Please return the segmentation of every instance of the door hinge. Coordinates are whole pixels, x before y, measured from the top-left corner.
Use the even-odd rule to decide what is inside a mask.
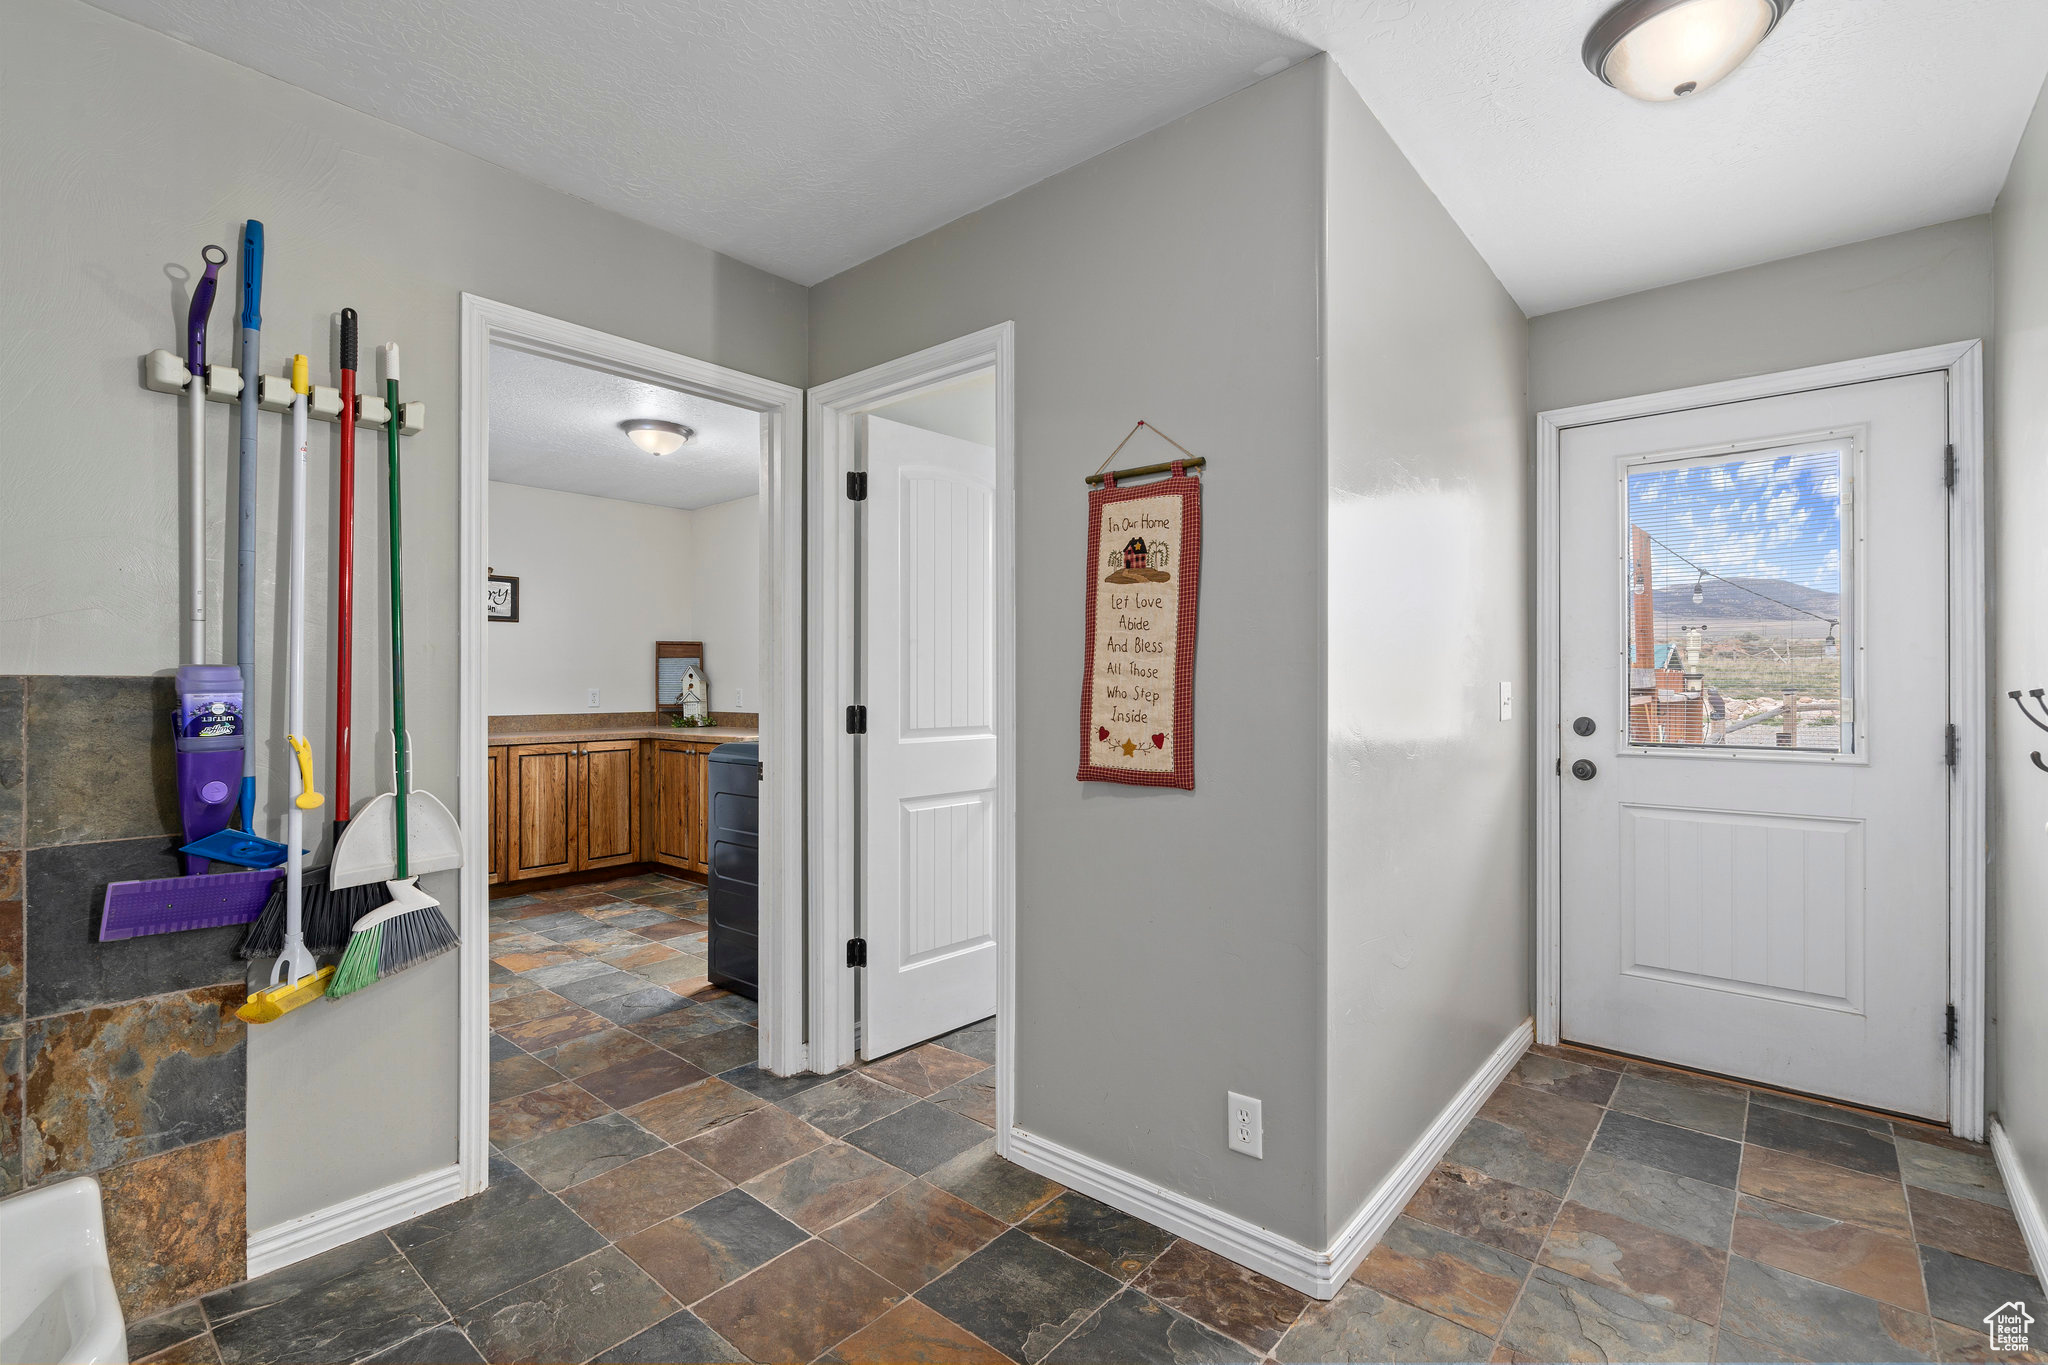
[[[1957,727],[1952,723],[1946,726],[1945,739],[1945,755],[1946,765],[1951,769],[1956,768],[1958,761],[1958,754],[1959,736]]]
[[[1954,444],[1950,443],[1946,448],[1944,459],[1944,477],[1945,487],[1951,490],[1955,489],[1957,477],[1957,463]]]
[[[863,705],[848,705],[846,709],[846,733],[856,735],[865,734],[867,730],[867,708]]]
[[[868,474],[864,471],[848,471],[847,476],[847,498],[853,501],[866,501],[868,494]]]
[[[1957,1045],[1959,1027],[1956,1006],[1952,1003],[1946,1006],[1945,1041],[1947,1046],[1953,1048]]]
[[[868,964],[867,942],[864,938],[856,937],[847,940],[847,967],[852,968],[865,968]]]
[[[765,780],[765,762],[757,761],[757,782]]]

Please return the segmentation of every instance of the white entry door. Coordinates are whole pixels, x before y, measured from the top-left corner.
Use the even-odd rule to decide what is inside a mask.
[[[1946,375],[1933,373],[1567,429],[1559,445],[1562,1034],[1569,1040],[1928,1118],[1947,1118],[1948,818]]]
[[[999,963],[994,931],[1000,781],[996,697],[996,455],[986,446],[871,416],[865,419],[866,496],[861,589],[861,663],[867,727],[861,762],[862,859],[860,920],[867,947],[861,1053],[875,1058],[992,1015],[998,1003]]]

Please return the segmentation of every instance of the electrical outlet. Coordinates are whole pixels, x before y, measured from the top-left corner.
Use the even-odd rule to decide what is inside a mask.
[[[1500,685],[1499,700],[1499,719],[1504,722],[1511,721],[1513,717],[1513,687],[1511,681],[1502,681]]]
[[[1228,1091],[1228,1145],[1230,1150],[1240,1152],[1257,1159],[1263,1159],[1262,1120],[1262,1104],[1260,1100]]]
[[[600,688],[593,687],[588,690],[588,706],[591,708],[596,708],[600,706]]]

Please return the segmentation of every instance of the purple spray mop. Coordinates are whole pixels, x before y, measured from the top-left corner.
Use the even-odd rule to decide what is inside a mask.
[[[284,874],[282,867],[262,870],[110,883],[106,890],[99,938],[103,941],[253,922],[258,916],[273,881]]]
[[[245,749],[242,678],[239,668],[199,663],[204,650],[205,573],[204,464],[203,442],[206,377],[206,331],[218,284],[218,272],[228,255],[216,245],[204,250],[205,273],[195,286],[188,311],[186,345],[188,422],[191,447],[186,530],[190,600],[186,621],[185,652],[188,663],[178,671],[179,708],[174,732],[179,806],[186,844],[226,829],[237,806]],[[204,856],[185,854],[188,875],[206,873],[210,863]]]

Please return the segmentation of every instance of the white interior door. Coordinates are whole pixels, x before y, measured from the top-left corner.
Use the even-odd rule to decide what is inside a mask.
[[[1563,1033],[1566,1039],[1929,1118],[1947,1117],[1948,883],[1946,376],[1933,373],[1568,429],[1560,441],[1560,738]]]
[[[860,919],[868,956],[864,980],[862,1056],[879,1057],[996,1013],[1000,967],[994,935],[1000,783],[996,695],[996,455],[990,447],[871,416],[865,419],[866,496],[861,597],[861,670],[867,718],[860,780],[862,861]]]

